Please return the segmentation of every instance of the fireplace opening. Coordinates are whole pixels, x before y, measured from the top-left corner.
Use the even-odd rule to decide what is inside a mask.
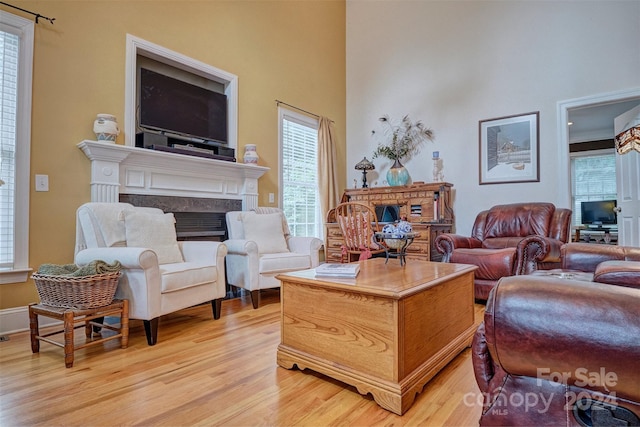
[[[225,217],[226,212],[242,210],[242,201],[233,199],[221,199],[186,197],[124,194],[120,194],[119,201],[142,207],[156,207],[167,213],[173,213],[176,220],[176,233],[179,240],[200,240],[223,241],[228,239],[228,235]]]
[[[228,239],[225,217],[225,213],[193,212],[173,212],[176,220],[176,232],[178,240],[210,240],[223,241]]]

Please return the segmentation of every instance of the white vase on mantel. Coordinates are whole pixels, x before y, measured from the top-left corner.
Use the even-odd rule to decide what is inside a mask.
[[[245,146],[245,150],[243,160],[245,164],[251,164],[256,165],[258,164],[259,156],[257,153],[255,144],[246,144]]]
[[[117,137],[120,133],[117,121],[114,115],[109,114],[99,113],[94,121],[93,130],[96,135],[97,141],[110,142],[115,142]]]

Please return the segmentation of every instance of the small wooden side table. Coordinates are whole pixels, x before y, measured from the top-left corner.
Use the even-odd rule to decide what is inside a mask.
[[[65,364],[67,368],[73,367],[74,357],[74,351],[83,348],[119,338],[121,339],[121,348],[126,348],[128,344],[129,327],[128,308],[128,300],[115,300],[107,306],[85,309],[62,308],[39,304],[29,304],[29,311],[31,347],[33,353],[38,353],[40,348],[40,341],[44,341],[57,346],[64,348]],[[91,339],[94,331],[98,332],[99,328],[104,328],[117,332],[117,334],[101,338],[88,340],[84,343],[76,346],[74,342],[74,329],[85,327],[86,338]],[[38,315],[54,318],[63,321],[63,328],[43,335],[39,334]],[[103,319],[107,316],[120,316],[120,327],[105,324]],[[64,332],[64,343],[47,338]]]

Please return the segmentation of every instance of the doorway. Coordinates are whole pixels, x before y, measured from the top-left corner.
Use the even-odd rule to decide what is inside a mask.
[[[636,106],[640,103],[640,88],[564,101],[558,103],[558,166],[560,171],[567,171],[560,177],[558,198],[564,206],[571,206],[571,179],[569,151],[569,143],[611,139],[616,135],[613,128],[613,121],[615,117]],[[567,123],[571,121],[575,123],[571,126]]]

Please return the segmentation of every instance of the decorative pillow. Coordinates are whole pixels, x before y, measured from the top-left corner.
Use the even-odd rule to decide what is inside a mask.
[[[263,254],[270,253],[290,252],[289,251],[284,235],[281,213],[265,214],[258,214],[254,212],[247,212],[242,215],[242,219],[245,239],[253,241],[257,244],[259,253]]]
[[[177,238],[175,228],[175,219],[173,213],[161,214],[152,214],[134,210],[124,212],[127,246],[148,248],[154,251],[157,255],[159,264],[164,264],[184,262],[183,257],[177,242]]]

